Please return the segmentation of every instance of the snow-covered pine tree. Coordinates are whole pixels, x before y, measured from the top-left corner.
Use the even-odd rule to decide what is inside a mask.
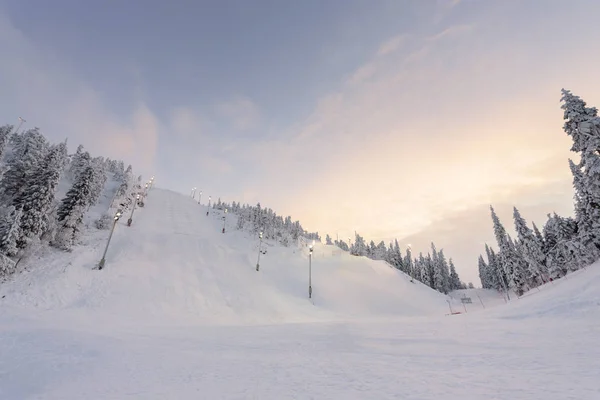
[[[372,239],[366,249],[366,256],[371,259],[373,259],[375,258],[376,246],[373,240]]]
[[[568,246],[572,252],[578,264],[592,262],[600,257],[600,119],[598,115],[598,110],[594,107],[588,107],[584,101],[567,90],[562,89],[561,107],[564,111],[564,122],[563,131],[573,139],[572,151],[579,153],[581,158],[578,165],[569,159],[570,168],[573,175],[573,181],[575,192],[575,211],[577,223],[577,237],[569,241]]]
[[[527,289],[526,281],[522,267],[521,261],[515,250],[513,245],[492,206],[490,207],[494,228],[494,233],[500,250],[499,255],[499,263],[502,267],[506,275],[509,279],[509,287],[515,290],[518,295],[522,295]]]
[[[497,256],[493,249],[490,248],[486,242],[485,248],[487,259],[488,272],[489,280],[493,288],[499,291],[506,291],[508,287],[508,279],[506,276],[504,271],[499,264],[499,261]]]
[[[107,180],[106,169],[106,164],[102,157],[96,157],[91,160],[91,165],[93,169],[93,175],[91,183],[89,200],[88,207],[96,204],[101,195]]]
[[[0,183],[0,188],[4,204],[12,204],[19,208],[18,204],[13,203],[13,200],[18,197],[27,186],[30,177],[36,170],[41,161],[44,157],[47,146],[46,140],[36,127],[18,135],[19,137],[15,142],[13,150],[6,162],[8,169],[4,174]]]
[[[77,175],[77,179],[62,200],[57,212],[57,218],[59,225],[59,231],[53,243],[54,246],[65,250],[70,250],[76,241],[84,215],[88,207],[92,193],[92,189],[94,177],[94,166],[88,165],[86,169]]]
[[[395,266],[400,270],[406,273],[409,273],[409,268],[408,270],[407,266],[404,261],[401,250],[399,246],[398,241],[397,239],[394,239],[393,252],[393,257],[395,261]]]
[[[333,243],[331,238],[328,233],[326,236],[326,245],[333,245]]]
[[[0,160],[2,159],[11,135],[13,127],[12,125],[6,125],[0,127]]]
[[[374,255],[374,259],[377,260],[384,260],[386,257],[387,251],[386,246],[384,241],[380,241],[380,243],[376,246]]]
[[[415,262],[414,264],[413,259],[412,252],[410,246],[407,246],[406,255],[402,261],[402,265],[411,276],[414,279],[420,280],[421,276],[421,271],[417,268]],[[398,254],[400,254],[400,260],[402,258],[399,247],[398,248]],[[397,239],[395,240],[394,249],[396,250]]]
[[[546,264],[550,278],[554,279],[562,277],[568,272],[568,268],[566,267],[567,261],[567,257],[565,253],[566,248],[560,239],[559,226],[558,222],[552,215],[548,214],[548,220],[544,226],[543,230],[545,243],[546,243]]]
[[[365,256],[367,252],[367,246],[363,237],[357,233],[355,235],[355,240],[352,244],[350,248],[350,254],[354,255],[355,256]]]
[[[22,214],[22,210],[18,210],[13,206],[5,207],[0,211],[0,252],[7,256],[11,257],[16,256],[18,252],[17,243],[18,238],[21,236],[21,232],[20,223]]]
[[[50,211],[52,208],[55,197],[55,191],[58,185],[64,165],[64,161],[67,156],[67,150],[65,142],[51,147],[48,153],[32,175],[24,190],[19,195],[14,202],[18,207],[22,207],[21,228],[21,236],[17,242],[18,248],[25,248],[30,240],[38,238],[43,233],[47,226]]]
[[[543,252],[544,246],[544,239],[542,234],[536,225],[535,222],[532,221],[532,225],[534,234],[537,241],[539,245]]]
[[[89,165],[91,158],[89,152],[85,151],[83,145],[79,145],[77,149],[75,154],[71,157],[71,161],[70,165],[68,169],[67,175],[71,180],[75,181],[80,173]]]
[[[459,276],[454,265],[452,258],[449,259],[450,281],[450,290],[457,290],[461,288],[461,281]]]
[[[528,227],[526,221],[515,206],[513,209],[513,216],[515,224],[515,228],[521,245],[522,254],[527,266],[527,270],[526,271],[528,283],[531,287],[539,286],[547,281],[547,273],[545,265],[545,256],[541,245],[531,229]]]
[[[433,276],[432,283],[432,288],[442,293],[446,294],[450,291],[449,282],[449,273],[447,261],[443,252],[443,250],[437,251],[436,247],[432,241],[431,246],[432,250],[431,261],[431,267],[430,272]]]
[[[488,289],[493,288],[491,280],[490,282],[489,268],[482,255],[480,255],[478,259],[478,269],[480,280],[484,289]]]
[[[563,128],[564,132],[571,137],[573,141],[573,145],[570,151],[579,152],[584,151],[588,145],[588,139],[586,135],[593,124],[593,120],[598,116],[598,110],[594,107],[587,107],[586,102],[582,100],[579,96],[573,95],[570,91],[563,88],[561,91],[562,95],[561,100],[562,104],[561,107],[564,111],[563,118],[565,121]]]

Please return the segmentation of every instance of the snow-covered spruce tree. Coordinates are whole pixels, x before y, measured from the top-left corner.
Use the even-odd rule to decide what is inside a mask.
[[[520,214],[517,208],[513,207],[513,216],[515,224],[515,228],[520,242],[523,257],[527,264],[527,269],[526,271],[528,284],[532,287],[539,286],[547,281],[547,271],[545,265],[545,256],[541,245],[531,229],[527,225],[526,221]]]
[[[372,239],[368,245],[367,244],[366,251],[366,257],[372,259],[374,258],[374,255],[376,247],[374,242]]]
[[[509,287],[515,290],[520,297],[527,289],[527,286],[525,276],[525,271],[522,270],[522,265],[518,255],[514,249],[514,246],[511,242],[504,228],[496,214],[492,206],[490,206],[491,214],[494,228],[494,232],[500,251],[498,255],[500,265],[509,279]]]
[[[547,249],[546,258],[546,263],[550,277],[553,279],[559,278],[565,275],[569,270],[568,265],[572,260],[571,254],[561,237],[559,222],[554,216],[548,214],[548,220],[543,229],[544,237]]]
[[[0,212],[0,252],[7,256],[11,257],[16,256],[18,252],[17,243],[18,238],[21,236],[20,222],[21,223],[22,210],[18,210],[13,206],[9,207],[4,207]]]
[[[567,217],[560,217],[555,212],[553,217],[556,222],[558,233],[558,241],[564,254],[565,266],[566,270],[574,271],[591,263],[596,260],[597,253],[594,247],[590,248],[583,245],[578,235],[578,228],[577,223],[573,218]]]
[[[72,156],[71,163],[69,167],[67,172],[70,179],[74,182],[87,166],[89,166],[92,158],[89,152],[83,151],[83,147],[81,144],[78,148],[76,153]]]
[[[51,245],[66,250],[70,250],[77,240],[83,220],[84,215],[88,207],[92,193],[92,188],[94,177],[94,166],[88,165],[86,169],[77,175],[77,179],[62,200],[57,212],[57,220],[59,224],[59,230],[55,239]]]
[[[454,265],[452,258],[449,259],[449,263],[450,277],[449,275],[450,283],[450,289],[451,291],[460,289],[462,287],[459,275],[458,274]]]
[[[411,276],[414,279],[420,280],[420,270],[417,270],[416,266],[413,260],[412,252],[410,247],[407,247],[406,251],[406,255],[403,260],[398,246],[398,253],[402,262],[402,266]],[[394,246],[396,252],[397,239]]]
[[[433,279],[433,284],[432,288],[442,293],[448,293],[448,276],[447,265],[445,257],[442,250],[438,252],[433,242],[431,244],[432,251],[432,255],[431,257],[432,261]]]
[[[32,174],[34,174],[38,166],[43,159],[47,148],[47,144],[46,140],[40,132],[38,127],[17,135],[20,136],[15,141],[13,150],[6,162],[7,170],[4,174],[0,183],[0,189],[2,196],[3,204],[14,204],[18,209],[18,205],[13,203],[13,200],[19,196],[26,187]]]
[[[65,142],[51,147],[48,153],[32,175],[31,176],[25,188],[14,201],[18,207],[22,207],[21,228],[21,236],[17,241],[18,248],[22,249],[26,247],[29,241],[33,239],[39,238],[46,228],[48,223],[49,215],[55,199],[55,191],[61,176],[64,164],[64,160],[67,156],[67,151]]]
[[[333,245],[333,243],[331,238],[328,233],[326,236],[326,245]]]
[[[107,179],[106,169],[106,165],[103,157],[96,157],[91,160],[90,166],[92,167],[92,178],[90,188],[90,195],[88,204],[88,208],[91,206],[96,204],[101,195],[106,183]]]
[[[10,136],[12,132],[13,126],[11,125],[7,125],[0,127],[0,160],[2,159],[7,146],[9,141]]]
[[[450,284],[450,273],[447,259],[446,258],[443,249],[440,249],[438,256],[438,264],[441,271],[442,281],[442,288],[441,292],[445,294],[449,293],[451,291]]]
[[[588,146],[589,139],[587,136],[589,135],[595,119],[598,115],[598,110],[594,107],[587,107],[586,102],[582,100],[579,96],[573,95],[570,91],[563,88],[561,91],[562,95],[561,100],[562,104],[560,108],[564,110],[563,118],[565,121],[563,128],[564,132],[571,137],[573,141],[571,151],[578,152],[584,151]]]
[[[365,256],[367,251],[367,246],[363,237],[357,233],[355,235],[355,240],[352,244],[350,248],[350,254],[356,256]]]
[[[387,251],[387,249],[384,241],[380,241],[378,245],[376,246],[374,255],[374,259],[378,260],[382,260],[386,259]]]
[[[480,255],[478,259],[478,267],[479,277],[481,282],[484,289],[489,289],[493,288],[492,282],[490,280],[489,268],[482,255]]]
[[[487,259],[488,274],[489,280],[493,288],[499,291],[505,291],[508,287],[508,279],[506,276],[504,271],[499,264],[499,261],[497,256],[493,249],[490,248],[486,242],[485,248]]]
[[[570,242],[570,249],[574,252],[578,262],[591,263],[600,257],[600,119],[598,115],[598,110],[594,107],[588,107],[584,101],[567,90],[563,89],[561,99],[565,122],[562,130],[573,139],[572,151],[579,153],[580,157],[579,165],[569,160],[570,169],[573,175],[573,183],[575,191],[575,210],[578,229],[577,238]]]
[[[424,258],[425,264],[426,265],[424,265],[427,270],[428,281],[423,283],[425,283],[431,288],[435,290],[435,273],[433,257],[428,253],[426,257]]]
[[[393,257],[395,262],[394,265],[400,270],[406,273],[407,273],[411,272],[404,260],[402,254],[401,250],[399,246],[398,241],[397,239],[394,239],[393,252]]]

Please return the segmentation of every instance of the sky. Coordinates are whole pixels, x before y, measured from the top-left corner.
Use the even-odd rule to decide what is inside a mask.
[[[414,253],[427,252],[432,241],[453,259],[462,278],[478,285],[477,258],[486,243],[494,244],[489,208],[492,203],[507,228],[512,231],[512,207],[516,205],[527,220],[542,225],[548,212],[573,215],[573,192],[568,164],[570,140],[563,132],[559,90],[567,88],[591,105],[600,106],[600,84],[597,78],[600,2],[549,0],[343,0],[283,2],[274,0],[174,1],[145,0],[89,2],[74,0],[53,0],[51,8],[45,0],[0,0],[0,123],[17,124],[19,115],[27,120],[24,128],[36,126],[53,142],[68,139],[71,152],[81,143],[90,153],[124,160],[147,179],[154,174],[157,186],[189,194],[193,186],[216,199],[262,205],[299,220],[307,230],[345,239],[357,232],[375,242],[397,238],[404,250],[410,243]]]

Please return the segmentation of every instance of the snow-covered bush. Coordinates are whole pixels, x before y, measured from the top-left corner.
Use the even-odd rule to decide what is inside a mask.
[[[108,214],[103,214],[100,218],[94,221],[94,224],[97,229],[102,230],[108,230],[110,227],[113,220],[112,216]]]

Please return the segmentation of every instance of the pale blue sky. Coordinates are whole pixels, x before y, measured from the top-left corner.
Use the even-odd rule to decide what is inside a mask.
[[[264,204],[301,220],[308,229],[345,237],[355,229],[372,239],[407,238],[419,252],[431,239],[455,259],[466,280],[475,280],[477,255],[493,236],[486,208],[493,202],[508,226],[511,204],[525,208],[524,217],[541,222],[546,212],[572,213],[567,138],[561,131],[560,89],[567,86],[593,105],[600,106],[600,85],[597,78],[600,2],[581,0],[445,0],[169,1],[0,0],[0,89],[0,123],[13,122],[21,115],[55,141],[68,137],[72,151],[80,142],[93,153],[122,158],[146,177],[156,175],[158,185],[187,193],[194,185],[216,198]],[[457,216],[469,221],[469,229],[457,227]]]

